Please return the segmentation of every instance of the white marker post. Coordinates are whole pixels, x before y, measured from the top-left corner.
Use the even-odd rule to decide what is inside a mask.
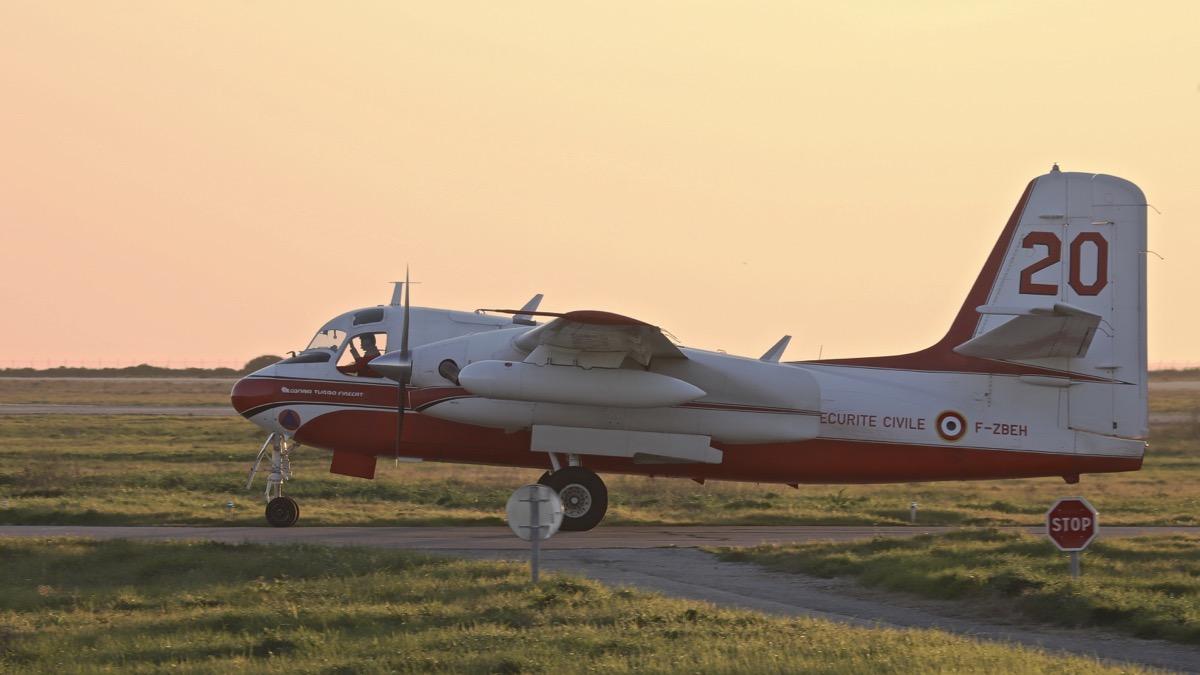
[[[520,538],[531,542],[531,581],[536,584],[539,574],[539,541],[548,539],[557,532],[562,523],[563,513],[561,501],[557,493],[550,487],[539,484],[529,484],[515,491],[508,501],[506,508],[506,515],[510,529]]]

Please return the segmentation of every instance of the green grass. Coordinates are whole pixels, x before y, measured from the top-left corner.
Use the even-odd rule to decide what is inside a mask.
[[[1073,627],[1097,626],[1143,638],[1200,644],[1200,536],[1164,535],[1130,538],[1098,538],[1081,555],[1082,578],[1076,583],[1069,576],[1069,554],[1059,552],[1047,538],[1016,532],[977,530],[902,539],[886,538],[854,543],[821,543],[720,550],[719,555],[727,561],[753,562],[773,569],[822,577],[848,577],[863,585],[943,600],[953,600],[988,617],[1012,615],[1028,620]]]
[[[0,417],[0,501],[0,524],[263,525],[263,475],[248,492],[242,489],[248,469],[266,433],[238,417],[191,417],[30,415]],[[1039,525],[1049,504],[1061,496],[1084,494],[1100,511],[1105,525],[1200,525],[1200,413],[1195,420],[1154,426],[1143,470],[1134,473],[1086,475],[1080,485],[1070,486],[1055,478],[995,481],[792,487],[710,481],[704,486],[688,480],[605,475],[611,502],[606,524],[794,525],[799,524],[900,525],[909,523],[909,503],[917,500],[919,524],[956,526]],[[396,464],[381,459],[376,480],[371,481],[328,474],[329,454],[302,447],[293,456],[294,477],[285,492],[301,502],[301,525],[495,525],[503,523],[504,506],[513,489],[536,479],[542,471],[441,464]],[[18,379],[0,377],[0,400],[7,402],[74,403],[136,405],[227,405],[231,380],[122,380]],[[1152,393],[1152,404],[1167,410],[1200,412],[1196,391],[1169,389]],[[225,505],[235,502],[231,520]]]
[[[1176,384],[1172,382],[1161,383],[1157,388],[1152,385],[1149,403],[1150,414],[1165,413],[1171,413],[1191,415],[1191,422],[1194,426],[1200,418],[1200,388],[1193,388],[1190,382]],[[1184,383],[1190,386],[1183,387]]]
[[[18,404],[62,404],[128,406],[193,406],[230,407],[230,392],[236,378],[195,379],[110,379],[18,378],[0,377],[0,402]]]
[[[1126,672],[1086,659],[1049,656],[1037,651],[958,637],[935,631],[862,629],[810,619],[781,619],[626,589],[612,589],[570,576],[549,575],[534,587],[523,565],[443,559],[406,552],[307,545],[268,546],[209,543],[149,543],[71,539],[33,540],[0,539],[0,557],[6,564],[0,579],[0,670],[9,673],[177,672],[190,673],[269,672],[306,673],[447,672],[459,673],[664,672],[811,672],[834,673],[959,672],[1079,673]]]
[[[779,621],[557,577],[528,589],[526,571],[501,565],[438,560],[394,552],[292,547],[0,540],[0,672],[289,670],[299,672],[534,672],[564,670],[751,672],[798,671],[1095,672],[1095,663],[1056,660],[921,631],[858,632],[817,622]],[[0,416],[0,524],[223,525],[263,526],[262,475],[248,493],[241,486],[265,433],[238,417]],[[930,525],[1038,525],[1054,498],[1082,493],[1100,510],[1103,525],[1200,525],[1200,427],[1194,422],[1155,426],[1144,470],[1135,473],[1086,476],[1078,487],[1052,479],[858,486],[783,486],[606,476],[612,502],[606,524],[905,524],[910,500],[919,501],[919,523]],[[909,551],[899,539],[815,553],[808,573],[847,574],[867,583],[925,585],[933,595],[954,591],[976,608],[1039,618],[1039,610],[1060,611],[1071,625],[1097,625],[1194,644],[1197,600],[1196,538],[1097,541],[1084,555],[1084,582],[1068,584],[1066,557],[1041,538],[968,532],[964,539],[920,537]],[[302,525],[500,525],[510,491],[537,478],[539,470],[380,462],[377,481],[329,475],[328,454],[303,447],[292,456],[296,476],[286,490],[302,504]],[[107,383],[40,391],[23,384],[22,402],[223,405],[228,383],[199,383],[195,391],[133,381],[110,391]],[[1161,406],[1187,410],[1190,401],[1174,397]],[[749,554],[782,559],[784,548]],[[884,566],[868,573],[865,560],[877,558]],[[16,395],[0,381],[0,401]],[[231,520],[224,504],[236,503]]]
[[[260,474],[250,492],[243,489],[248,470],[265,436],[256,427],[237,417],[96,416],[31,415],[0,417],[0,501],[0,524],[220,525],[262,526],[265,478]],[[1196,431],[1188,424],[1159,426],[1142,472],[1086,476],[1074,487],[1053,478],[1019,480],[849,486],[781,486],[710,481],[704,486],[688,480],[605,475],[611,497],[607,524],[795,525],[822,524],[902,525],[909,522],[909,501],[917,500],[920,525],[1040,525],[1046,508],[1058,497],[1083,494],[1101,511],[1104,525],[1200,525],[1200,456]],[[329,454],[302,447],[292,455],[294,475],[285,492],[301,502],[303,525],[502,525],[505,502],[514,488],[537,479],[541,471],[429,463],[397,465],[381,459],[377,478],[371,481],[328,474]],[[235,502],[232,518],[227,520],[226,503]]]

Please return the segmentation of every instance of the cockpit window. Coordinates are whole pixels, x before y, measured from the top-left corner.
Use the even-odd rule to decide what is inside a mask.
[[[384,317],[384,307],[377,307],[360,311],[355,313],[353,321],[354,326],[372,323],[377,323],[383,321]]]
[[[285,364],[314,363],[328,362],[332,356],[331,351],[321,350],[319,351],[306,351],[292,357],[283,360],[278,363]]]
[[[304,351],[319,349],[329,349],[335,351],[340,347],[345,336],[345,333],[336,329],[324,329],[316,334]]]
[[[370,361],[380,356],[386,349],[387,335],[383,332],[367,332],[356,335],[349,340],[338,361],[337,369],[344,374],[362,377],[382,377],[369,366]]]

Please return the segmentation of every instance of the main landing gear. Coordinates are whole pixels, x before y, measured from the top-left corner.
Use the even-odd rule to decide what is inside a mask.
[[[563,522],[560,529],[566,531],[587,531],[597,526],[605,516],[608,504],[607,488],[601,478],[594,472],[579,465],[578,456],[569,455],[571,466],[560,467],[558,458],[551,455],[554,470],[543,475],[537,482],[552,488],[559,494],[563,507]],[[265,493],[267,504],[265,512],[268,523],[275,527],[291,527],[299,520],[300,510],[296,500],[282,495],[283,483],[291,478],[290,452],[300,446],[293,439],[278,433],[272,433],[266,439],[251,470],[245,487],[249,490],[269,450],[271,463]]]
[[[269,449],[271,454],[271,471],[268,476],[265,496],[267,503],[265,512],[268,523],[275,527],[290,527],[296,523],[300,514],[299,506],[295,500],[282,494],[283,483],[291,477],[290,462],[290,452],[300,445],[282,434],[272,433],[264,443],[250,472],[245,488],[249,489]]]
[[[598,525],[606,514],[608,503],[607,487],[597,474],[578,465],[559,468],[552,472],[546,472],[537,483],[553,488],[559,495],[562,503],[564,517],[560,529],[564,531],[587,531]]]

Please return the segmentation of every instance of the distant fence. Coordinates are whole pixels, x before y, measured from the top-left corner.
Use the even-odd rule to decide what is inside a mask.
[[[1182,370],[1200,368],[1200,361],[1185,361],[1173,362],[1161,361],[1149,364],[1149,370]]]
[[[33,369],[38,370],[60,368],[110,369],[130,368],[142,365],[171,369],[205,369],[226,368],[239,370],[245,366],[249,360],[200,358],[194,357],[155,359],[121,358],[62,358],[32,359],[24,358],[0,359],[0,368],[17,369]]]

